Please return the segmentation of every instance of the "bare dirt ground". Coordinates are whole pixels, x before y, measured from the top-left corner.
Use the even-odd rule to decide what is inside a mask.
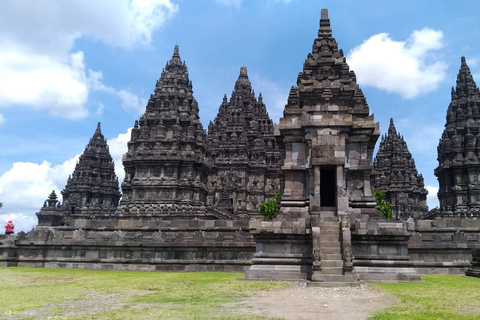
[[[357,287],[325,288],[310,288],[300,284],[293,284],[287,288],[256,292],[239,302],[222,305],[230,311],[243,316],[254,315],[268,317],[299,320],[318,319],[341,320],[366,319],[375,312],[396,303],[394,299],[368,285]],[[127,306],[127,303],[123,302],[125,298],[144,295],[150,293],[146,291],[134,291],[127,294],[108,294],[92,291],[84,291],[83,299],[67,298],[63,302],[53,303],[48,303],[42,307],[30,309],[19,313],[6,311],[0,314],[0,319],[21,319],[27,317],[35,319],[63,319],[73,317],[85,317],[101,311],[120,309]],[[149,308],[154,307],[161,308],[163,305],[137,304],[133,308]],[[151,319],[156,319],[154,314]]]
[[[244,314],[248,313],[262,316],[283,318],[288,320],[329,319],[349,320],[354,319],[366,319],[374,313],[396,303],[394,299],[368,285],[362,285],[359,287],[337,287],[339,288],[306,287],[300,284],[296,284],[280,290],[274,290],[258,292],[255,295],[244,300],[240,307],[239,312]]]

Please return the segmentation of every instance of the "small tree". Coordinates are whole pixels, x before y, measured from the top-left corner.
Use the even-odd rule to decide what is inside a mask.
[[[274,199],[267,200],[264,202],[260,203],[259,208],[261,214],[264,218],[264,220],[272,220],[278,209],[277,210],[277,205],[280,195],[279,191],[274,195]]]
[[[374,193],[375,195],[375,199],[378,205],[379,210],[382,214],[387,220],[391,220],[393,218],[391,206],[391,205],[392,204],[385,200],[385,195],[381,190],[377,189]]]

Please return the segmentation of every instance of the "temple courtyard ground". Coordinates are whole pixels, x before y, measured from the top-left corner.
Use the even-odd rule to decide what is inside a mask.
[[[207,273],[167,273],[66,270],[19,268],[0,268],[0,319],[480,319],[480,279],[455,276],[426,276],[421,283],[363,285],[351,288],[312,288],[296,283],[238,281],[243,274]]]

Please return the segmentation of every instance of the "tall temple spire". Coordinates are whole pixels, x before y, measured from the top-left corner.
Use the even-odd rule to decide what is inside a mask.
[[[65,212],[72,217],[81,218],[88,215],[99,214],[102,208],[110,208],[115,209],[121,196],[119,191],[118,180],[114,170],[114,163],[112,158],[105,138],[101,132],[100,122],[99,122],[93,135],[77,163],[74,171],[62,192],[64,204],[63,205]]]
[[[440,215],[445,216],[467,215],[480,216],[480,186],[479,182],[480,170],[480,143],[480,96],[480,92],[474,80],[466,61],[465,57],[461,57],[461,65],[457,77],[455,90],[452,87],[451,101],[447,109],[446,122],[444,130],[438,146],[438,156],[439,166],[434,170],[439,182],[438,196],[440,205]]]
[[[128,150],[123,159],[126,175],[121,187],[124,194],[117,212],[124,215],[135,215],[139,209],[143,214],[151,214],[155,211],[160,217],[165,215],[188,218],[205,216],[205,205],[207,193],[207,177],[210,169],[206,157],[206,150],[207,146],[206,133],[200,121],[198,104],[193,95],[193,87],[189,77],[187,66],[181,61],[177,44],[171,59],[166,65],[147,104],[145,113],[141,117],[132,130],[131,139],[128,143]]]
[[[280,167],[280,154],[273,133],[273,122],[270,118],[260,96],[257,100],[251,87],[246,67],[242,66],[231,97],[229,101],[224,97],[214,122],[209,125],[208,140],[209,157],[214,166],[209,178],[209,190],[208,203],[209,207],[217,207],[239,216],[247,216],[258,215],[258,204],[268,198],[272,198],[279,189],[279,181],[276,174]]]
[[[424,186],[424,180],[421,174],[418,174],[414,160],[402,136],[397,131],[391,117],[388,130],[388,134],[382,138],[374,163],[373,185],[375,189],[379,189],[384,192],[386,196],[386,200],[392,204],[392,209],[393,217],[397,219],[419,218],[427,213],[426,197],[428,193]]]
[[[314,41],[311,53],[307,54],[302,71],[298,74],[296,86],[291,88],[286,106],[278,127],[277,141],[282,150],[284,161],[282,168],[285,183],[282,201],[281,215],[296,211],[300,214],[302,202],[312,211],[316,212],[322,207],[336,207],[336,211],[346,214],[350,211],[350,205],[362,209],[365,213],[372,212],[373,197],[370,186],[370,174],[372,170],[372,153],[379,134],[378,124],[370,114],[368,105],[362,91],[357,84],[355,73],[351,71],[332,33],[327,9],[322,9],[319,27],[318,36]],[[357,183],[362,187],[354,191],[352,186]],[[316,184],[320,176],[320,183],[326,183],[319,188]],[[329,178],[321,178],[322,174]],[[288,208],[290,201],[292,208]]]

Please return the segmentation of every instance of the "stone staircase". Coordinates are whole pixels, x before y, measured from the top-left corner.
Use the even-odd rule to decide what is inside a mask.
[[[312,282],[308,283],[308,286],[354,286],[360,284],[358,275],[351,273],[345,274],[344,269],[344,264],[342,255],[341,232],[340,223],[334,213],[326,212],[322,212],[318,226],[319,226],[320,230],[318,242],[320,246],[320,258],[321,266],[320,270],[315,270],[312,275]]]

